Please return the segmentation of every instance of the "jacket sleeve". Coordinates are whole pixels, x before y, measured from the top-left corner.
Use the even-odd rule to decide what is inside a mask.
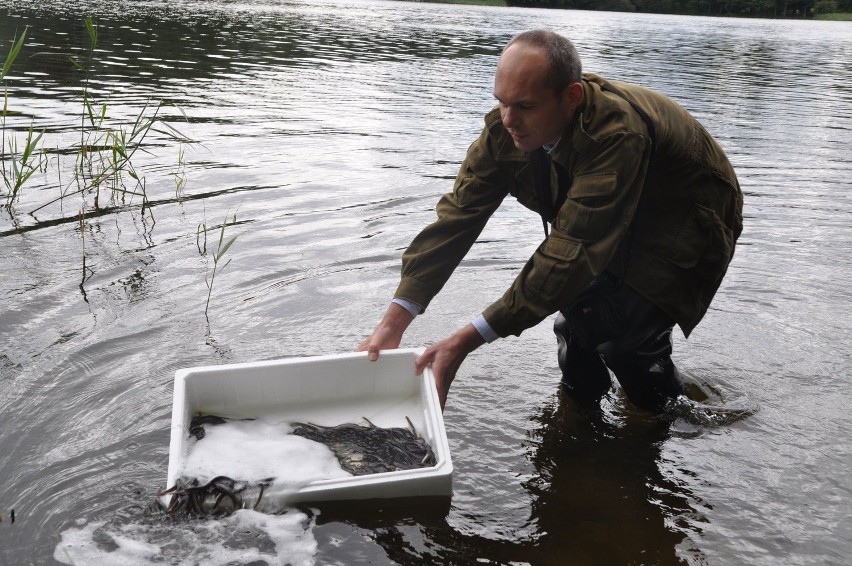
[[[558,310],[564,309],[600,274],[610,265],[625,234],[638,204],[651,150],[651,142],[647,136],[625,131],[614,133],[599,141],[592,139],[580,129],[571,139],[578,156],[567,198],[558,212],[549,235],[538,248],[506,293],[483,312],[488,323],[499,336],[518,335]]]
[[[507,194],[510,180],[500,169],[494,157],[497,150],[486,126],[479,138],[470,147],[455,182],[453,191],[443,196],[436,207],[437,219],[418,234],[402,256],[402,277],[394,297],[413,301],[425,309],[434,296],[439,292],[478,237],[488,220]]]

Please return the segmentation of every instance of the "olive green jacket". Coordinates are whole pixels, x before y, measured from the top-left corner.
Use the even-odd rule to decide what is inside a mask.
[[[742,195],[733,169],[719,145],[682,107],[657,92],[625,83],[610,82],[588,73],[583,77],[584,101],[551,154],[551,199],[558,209],[550,231],[505,294],[484,311],[484,317],[498,336],[518,335],[556,311],[565,309],[602,271],[609,270],[670,315],[688,336],[704,315],[726,271],[742,228]],[[425,309],[472,246],[488,220],[508,193],[534,212],[540,210],[529,154],[517,149],[502,124],[497,108],[486,115],[484,131],[469,149],[451,192],[442,197],[436,208],[438,219],[416,237],[402,257],[402,278],[395,296],[418,303]]]

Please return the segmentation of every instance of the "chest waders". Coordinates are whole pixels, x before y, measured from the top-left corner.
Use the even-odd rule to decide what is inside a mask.
[[[630,401],[640,408],[654,412],[662,412],[668,400],[684,393],[683,381],[671,358],[673,320],[663,311],[606,270],[565,309],[558,314],[554,326],[558,347],[558,362],[563,375],[561,383],[565,392],[581,405],[596,404],[612,387],[609,370],[614,373]],[[549,185],[551,161],[544,149],[540,148],[530,154],[545,235],[549,235],[547,224],[553,221],[566,196],[562,194],[554,208]],[[645,111],[613,87],[607,83],[603,88],[626,100],[645,121],[652,143],[652,159],[655,136],[654,125]],[[631,257],[628,249],[625,270]],[[629,227],[625,238],[632,237]]]

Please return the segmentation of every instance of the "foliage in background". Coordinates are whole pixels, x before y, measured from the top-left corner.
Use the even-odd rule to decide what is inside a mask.
[[[507,0],[508,5],[513,6],[635,12],[704,15],[717,15],[803,18],[825,13],[852,12],[852,0]]]

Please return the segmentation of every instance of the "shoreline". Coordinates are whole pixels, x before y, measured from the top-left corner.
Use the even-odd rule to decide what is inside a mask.
[[[563,10],[578,9],[590,11],[637,13],[698,16],[775,19],[832,21],[852,21],[852,12],[835,12],[804,16],[791,15],[785,16],[777,16],[761,14],[746,14],[726,13],[712,14],[695,12],[675,11],[647,11],[607,9],[574,8],[567,6],[539,6],[524,4],[511,4],[505,0],[403,0],[417,2],[447,4],[502,7],[537,7],[547,9]]]

